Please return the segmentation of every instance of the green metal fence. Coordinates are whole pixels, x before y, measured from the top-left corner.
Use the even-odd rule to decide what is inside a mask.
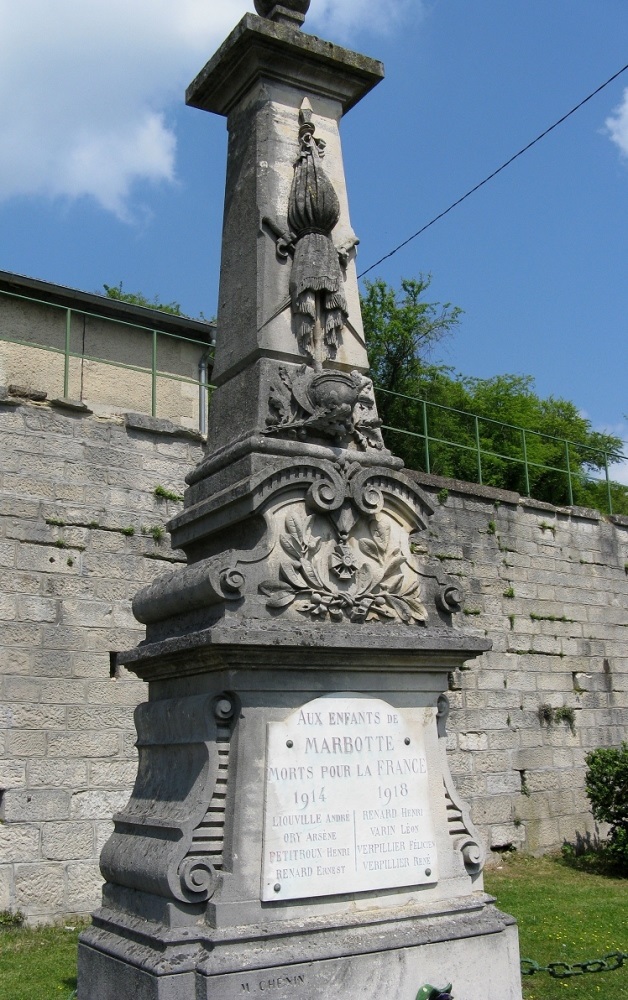
[[[410,427],[384,425],[382,430],[414,440],[418,447],[412,450],[414,460],[413,465],[428,473],[440,473],[439,460],[447,449],[467,456],[465,475],[456,477],[481,484],[509,488],[505,467],[515,467],[519,470],[520,493],[542,499],[535,491],[535,480],[539,480],[539,473],[548,473],[563,486],[563,502],[571,506],[579,502],[576,494],[591,486],[599,488],[595,503],[611,514],[618,505],[613,496],[628,500],[628,488],[612,480],[609,470],[613,464],[628,460],[628,456],[618,452],[609,452],[584,444],[420,399],[376,387],[376,393],[407,400]],[[496,436],[508,441],[509,450],[502,450],[490,445]],[[548,452],[554,457],[559,455],[560,461],[544,461],[534,457],[538,452]],[[458,432],[455,439],[441,429],[447,426],[446,416]],[[598,478],[584,468],[599,470],[601,474]],[[557,486],[555,482],[553,490],[555,503]],[[463,434],[459,432],[466,422]],[[451,472],[442,473],[451,476]]]
[[[551,474],[564,486],[564,503],[571,505],[578,502],[583,486],[595,484],[599,491],[594,504],[612,514],[618,505],[613,497],[621,497],[624,509],[628,509],[628,488],[612,481],[609,471],[611,465],[628,459],[625,454],[605,452],[590,446],[406,395],[376,387],[376,393],[403,399],[408,403],[408,426],[383,426],[384,431],[393,436],[400,435],[418,445],[412,452],[414,467],[452,477],[452,472],[442,470],[443,449],[466,457],[464,473],[455,477],[482,484],[510,488],[508,470],[517,469],[521,481],[516,488],[524,495],[543,499],[538,484],[539,474]],[[63,356],[63,396],[69,395],[71,358],[93,362],[150,376],[151,415],[158,415],[158,385],[161,378],[197,386],[199,390],[199,426],[205,431],[207,403],[212,386],[206,377],[196,378],[159,369],[159,338],[163,337],[198,347],[202,350],[199,359],[207,357],[209,346],[207,342],[97,313],[53,303],[31,296],[0,290],[0,295],[59,310],[65,314],[63,345],[58,347],[12,336],[0,327],[0,341]],[[72,349],[72,320],[75,315],[143,332],[150,336],[150,365],[135,365]],[[560,455],[560,461],[542,461],[535,455],[549,443],[552,456]],[[496,432],[505,444],[501,449],[487,444],[487,439],[495,440]],[[603,472],[599,479],[583,470],[587,465]],[[446,433],[448,418],[456,436]],[[556,485],[552,495],[556,503]],[[452,464],[460,466],[459,458]]]
[[[198,346],[205,355],[211,349],[208,342],[98,313],[66,306],[18,293],[0,290],[0,296],[31,303],[38,306],[57,310],[65,314],[65,330],[63,347],[58,347],[27,339],[14,337],[0,327],[0,341],[48,352],[63,357],[63,379],[62,392],[64,397],[69,396],[70,374],[70,359],[93,362],[150,376],[151,392],[151,415],[156,416],[158,411],[158,379],[166,379],[197,386],[207,394],[212,387],[207,380],[187,376],[165,371],[159,369],[159,338],[164,337],[174,341]],[[74,316],[87,318],[142,332],[150,335],[150,364],[146,365],[129,364],[76,350],[71,349],[72,321]]]

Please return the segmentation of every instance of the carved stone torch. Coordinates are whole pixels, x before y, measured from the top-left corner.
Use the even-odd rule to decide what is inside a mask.
[[[149,685],[149,698],[136,711],[139,763],[135,787],[102,854],[103,900],[79,946],[79,1000],[229,1000],[268,991],[278,998],[350,1000],[384,994],[412,1000],[420,983],[448,981],[463,1000],[521,1000],[516,928],[482,891],[482,847],[451,779],[446,754],[447,674],[490,647],[455,627],[461,600],[458,584],[428,559],[422,538],[434,509],[382,440],[361,323],[355,266],[356,238],[350,225],[338,126],[341,119],[383,76],[382,64],[301,32],[308,0],[255,0],[258,15],[245,16],[187,91],[188,104],[227,117],[229,141],[216,352],[207,457],[189,476],[183,512],[169,523],[174,547],[185,552],[188,564],[144,589],[134,600],[134,615],[147,626],[146,641],[120,659]]]

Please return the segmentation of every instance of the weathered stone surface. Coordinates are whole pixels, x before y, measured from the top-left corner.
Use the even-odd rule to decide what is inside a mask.
[[[48,753],[50,757],[70,758],[75,757],[80,758],[91,757],[98,758],[118,755],[120,748],[119,734],[104,731],[86,733],[77,731],[51,734],[48,741]]]
[[[59,899],[63,899],[65,880],[64,871],[61,865],[49,863],[21,864],[15,867],[15,906],[30,915],[53,913]]]
[[[9,754],[13,757],[23,758],[42,757],[46,754],[47,742],[46,732],[28,731],[23,732],[15,731],[8,734],[6,741],[6,746]]]
[[[40,832],[37,826],[19,824],[13,826],[4,822],[0,827],[0,856],[4,864],[22,861],[24,858],[37,859],[40,855]]]
[[[443,984],[444,977],[458,983],[473,980],[482,985],[466,995],[491,1000],[521,1000],[521,982],[512,980],[511,970],[519,965],[516,927],[499,911],[467,913],[462,906],[455,913],[435,920],[433,913],[422,914],[419,920],[414,912],[403,914],[407,919],[377,923],[380,947],[370,954],[361,946],[373,928],[367,919],[325,935],[314,935],[315,942],[307,962],[302,962],[288,940],[280,937],[273,955],[276,963],[262,970],[255,958],[257,942],[249,952],[248,943],[239,942],[218,962],[208,957],[195,977],[189,970],[189,957],[179,976],[160,975],[144,950],[141,967],[122,964],[132,949],[121,951],[115,968],[118,987],[122,984],[140,1000],[181,1000],[186,996],[235,998],[256,992],[279,991],[295,996],[302,994],[317,1000],[347,997],[347,982],[352,996],[367,995],[373,990],[402,996],[415,994],[417,984],[428,980]],[[107,940],[102,932],[93,929],[83,938],[87,946],[79,958],[79,981],[89,976],[94,988],[105,992],[112,975],[100,964],[96,950]],[[189,950],[189,932],[177,946],[178,962]],[[494,973],[486,980],[487,965]]]
[[[186,428],[165,419],[151,416],[141,413],[124,413],[124,419],[127,427],[132,430],[154,432],[171,436],[184,438],[200,442],[204,440],[203,435],[191,428]]]
[[[71,797],[70,816],[74,819],[87,819],[100,820],[104,817],[109,817],[124,806],[128,798],[128,792],[124,790],[95,790],[93,791],[75,792]]]
[[[76,788],[86,784],[88,771],[86,763],[82,761],[70,760],[46,759],[48,760],[33,760],[28,763],[28,775],[29,787],[48,786]]]
[[[3,789],[20,787],[24,786],[26,777],[26,766],[25,762],[13,761],[3,761],[0,765],[0,785]]]
[[[10,910],[13,902],[13,866],[9,864],[0,864],[0,909],[5,910]],[[0,401],[1,399],[1,389],[0,391]]]
[[[84,401],[63,397],[58,397],[50,401],[52,406],[55,406],[62,409],[90,414],[94,412]]]
[[[58,819],[66,819],[69,814],[69,807],[70,797],[67,790],[34,790],[27,792],[15,789],[9,789],[3,796],[0,811],[1,818],[7,823],[29,822]]]
[[[69,861],[73,859],[86,858],[92,859],[94,852],[94,832],[91,823],[65,822],[67,823],[45,823],[42,827],[42,843],[41,852],[43,857],[49,860]],[[68,898],[72,899],[71,893]]]
[[[93,897],[97,895],[102,885],[102,876],[97,862],[93,861],[89,863],[71,863],[67,865],[67,883],[66,890],[67,906],[73,912],[83,912],[91,910]]]

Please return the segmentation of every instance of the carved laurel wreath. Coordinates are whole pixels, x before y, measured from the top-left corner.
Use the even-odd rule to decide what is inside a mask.
[[[352,622],[394,620],[409,624],[427,621],[427,612],[420,599],[419,580],[410,580],[401,571],[408,560],[399,547],[392,547],[390,540],[390,525],[380,517],[371,517],[369,524],[370,538],[354,539],[358,546],[349,544],[348,533],[340,531],[338,541],[331,552],[321,549],[323,538],[313,533],[314,515],[307,517],[302,525],[294,515],[288,515],[280,543],[288,558],[280,564],[279,581],[264,581],[258,589],[268,598],[268,609],[282,609],[296,602],[295,609],[316,619],[329,618],[338,622],[344,618]],[[360,559],[360,552],[367,556],[369,561]]]

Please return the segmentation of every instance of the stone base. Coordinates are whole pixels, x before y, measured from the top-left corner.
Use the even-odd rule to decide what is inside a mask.
[[[197,924],[175,930],[105,909],[96,914],[94,926],[82,935],[79,947],[79,1000],[116,1000],[126,996],[138,1000],[224,1000],[265,995],[282,1000],[354,1000],[359,997],[387,996],[394,1000],[415,1000],[419,989],[427,984],[441,988],[452,982],[454,1000],[522,1000],[517,931],[513,919],[496,910],[490,897],[478,892],[471,897],[451,901],[449,907],[406,907],[394,918],[372,911],[332,926],[326,921],[298,920],[297,912],[290,926],[220,930]]]

